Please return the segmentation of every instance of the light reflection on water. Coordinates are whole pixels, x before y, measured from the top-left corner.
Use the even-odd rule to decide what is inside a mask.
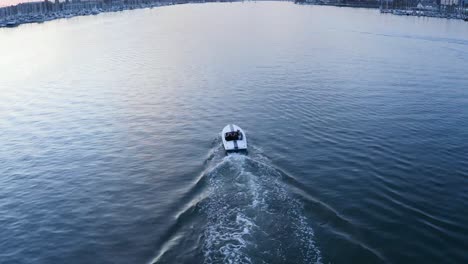
[[[262,2],[184,5],[75,18],[0,30],[0,246],[0,262],[31,263],[137,263],[154,261],[183,263],[236,260],[257,263],[263,260],[300,262],[365,263],[383,262],[412,263],[467,262],[464,246],[468,238],[466,193],[468,164],[464,155],[467,149],[468,85],[467,65],[468,28],[463,21],[383,15],[374,10],[295,5],[291,3]],[[219,147],[218,132],[228,123],[236,123],[246,130],[252,150],[246,160],[226,159]]]

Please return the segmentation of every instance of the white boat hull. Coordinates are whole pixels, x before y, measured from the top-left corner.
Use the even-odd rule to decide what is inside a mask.
[[[229,124],[222,129],[221,136],[222,140],[224,149],[229,152],[242,151],[248,150],[247,149],[247,139],[245,134],[243,130],[239,127],[233,124]],[[242,138],[239,140],[235,140],[227,141],[225,138],[226,133],[231,132],[236,132],[234,131],[238,131],[242,134]]]

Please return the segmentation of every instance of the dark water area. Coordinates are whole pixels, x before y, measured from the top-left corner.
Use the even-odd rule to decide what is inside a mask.
[[[186,4],[182,5],[75,18],[0,30],[0,263],[468,263],[468,34],[468,22],[453,20],[382,15],[375,10],[296,5],[284,2]],[[219,133],[230,122],[245,129],[249,142],[249,155],[224,155]]]

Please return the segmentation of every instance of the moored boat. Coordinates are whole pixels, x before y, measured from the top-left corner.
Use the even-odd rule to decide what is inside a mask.
[[[10,20],[6,22],[5,26],[8,27],[14,27],[18,26],[18,22],[15,20]]]

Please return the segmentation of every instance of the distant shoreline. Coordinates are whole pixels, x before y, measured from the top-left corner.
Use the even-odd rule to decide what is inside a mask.
[[[0,8],[0,28],[9,28],[16,27],[23,24],[34,23],[42,23],[48,21],[79,16],[96,15],[102,13],[116,12],[128,10],[151,8],[174,5],[194,3],[223,2],[241,2],[242,0],[238,1],[234,0],[228,1],[208,1],[204,0],[198,1],[167,1],[145,0],[127,0],[125,4],[123,0],[111,1],[107,4],[102,0],[81,2],[77,1],[71,2],[67,1],[61,3],[57,1],[54,3],[47,1],[41,2],[29,2],[20,4],[13,6]],[[20,9],[25,9],[28,13],[23,13]],[[2,15],[3,14],[11,14],[9,15]]]
[[[35,23],[42,23],[48,21],[79,16],[96,15],[102,13],[115,12],[127,10],[141,9],[192,3],[227,2],[243,2],[243,0],[219,1],[193,0],[195,1],[171,1],[149,0],[100,0],[81,2],[82,1],[64,2],[57,1],[54,3],[46,0],[43,2],[32,2],[22,3],[15,6],[3,7],[0,8],[0,28],[16,27],[22,24]],[[380,9],[380,13],[387,13],[395,15],[407,16],[430,17],[453,19],[460,19],[468,21],[468,14],[464,14],[444,13],[433,10],[421,10],[416,8],[406,9],[385,9],[381,7],[378,2],[373,3],[363,2],[347,4],[327,2],[309,2],[308,1],[287,1],[302,5],[314,5],[343,7]]]
[[[313,2],[309,2],[302,0],[295,0],[295,4],[306,5],[311,5],[330,6],[341,7],[364,8],[375,9],[379,9],[381,13],[385,14],[389,14],[401,16],[408,16],[429,17],[451,19],[460,19],[468,22],[468,9],[465,10],[465,13],[447,12],[443,12],[433,7],[429,8],[414,7],[400,8],[384,8],[380,2],[371,3],[367,2],[358,2],[349,4],[328,2],[322,2],[319,0]]]

